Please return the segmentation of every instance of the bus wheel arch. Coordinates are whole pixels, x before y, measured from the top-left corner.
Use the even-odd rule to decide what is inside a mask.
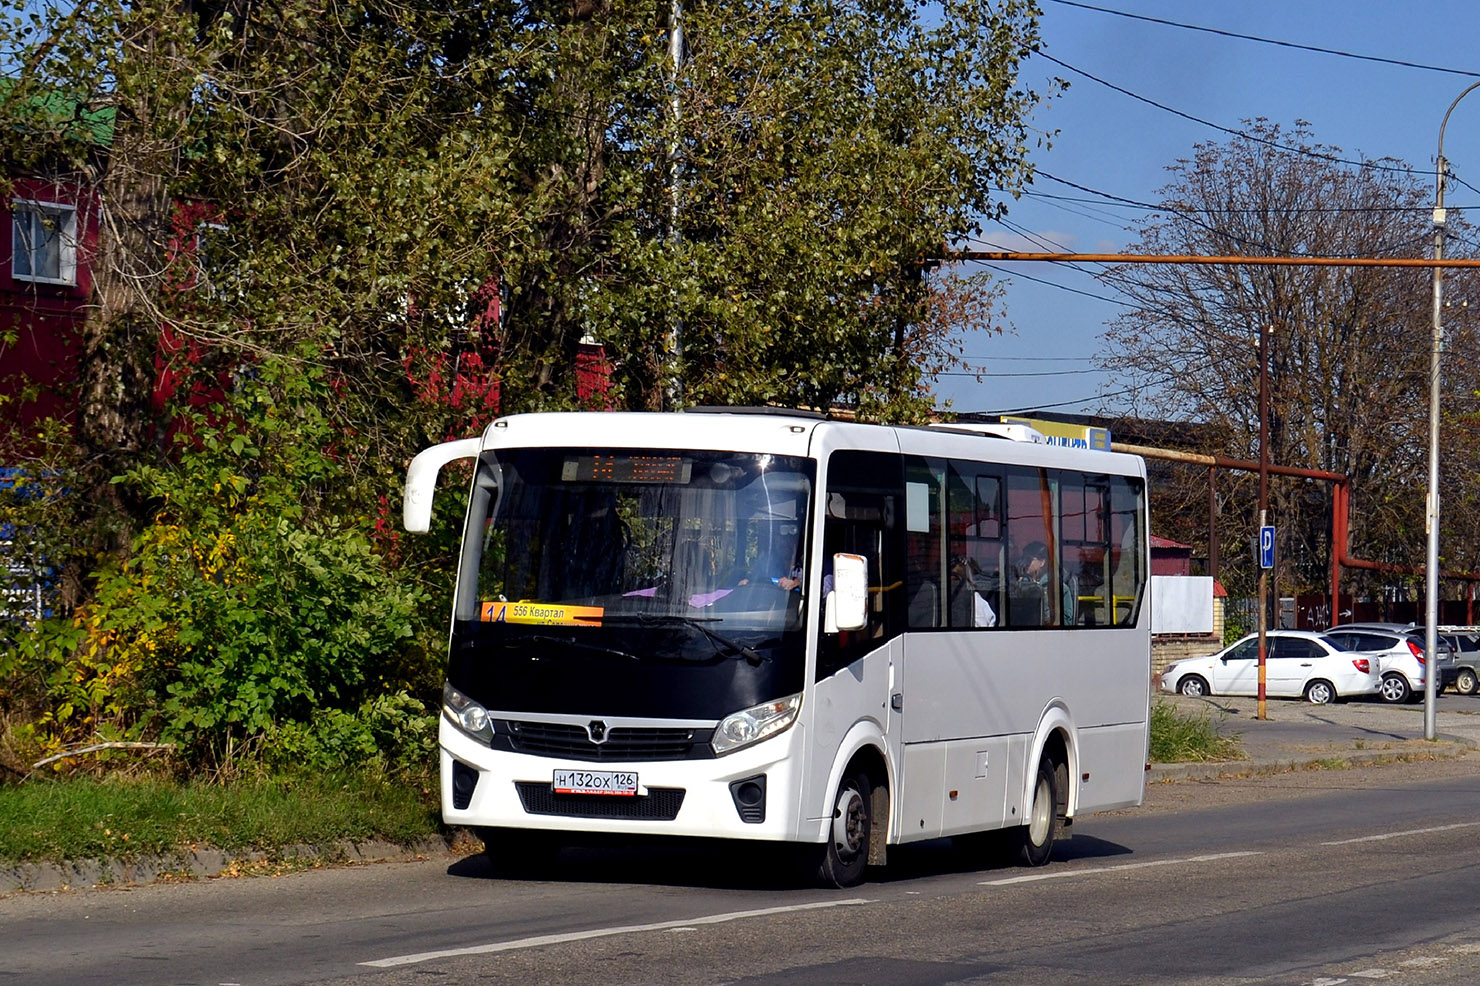
[[[823,886],[838,888],[850,887],[862,882],[867,865],[883,865],[886,861],[885,850],[889,828],[889,784],[886,760],[880,747],[868,744],[856,748],[831,783],[823,843],[808,853],[815,861],[815,876]]]
[[[1022,796],[1024,805],[1029,807],[1036,787],[1035,772],[1038,764],[1046,758],[1054,763],[1060,804],[1060,814],[1065,826],[1072,825],[1079,798],[1077,733],[1066,709],[1060,703],[1049,706],[1040,722],[1031,749],[1032,755],[1027,763],[1027,784]]]
[[[1038,741],[1033,745],[1034,755],[1029,761],[1027,785],[1023,795],[1023,824],[1011,831],[1009,844],[1013,854],[1023,865],[1038,866],[1048,862],[1055,841],[1064,835],[1071,825],[1078,792],[1074,782],[1077,758],[1072,729],[1065,711],[1054,706],[1040,726]]]

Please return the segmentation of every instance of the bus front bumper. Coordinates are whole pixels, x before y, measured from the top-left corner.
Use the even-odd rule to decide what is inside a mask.
[[[443,715],[439,727],[442,814],[446,824],[476,828],[509,828],[578,833],[795,841],[802,827],[799,806],[802,724],[753,745],[718,758],[641,762],[593,762],[494,750],[451,724]],[[635,794],[563,794],[554,790],[557,777],[564,781],[571,776],[561,772],[636,775]]]

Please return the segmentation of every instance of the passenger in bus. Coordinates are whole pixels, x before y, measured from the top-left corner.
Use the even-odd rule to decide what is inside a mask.
[[[776,539],[763,546],[757,557],[737,581],[737,585],[743,586],[752,584],[763,585],[768,582],[786,591],[799,590],[802,582],[802,572],[798,555],[798,545],[795,539]]]
[[[1036,586],[1039,591],[1035,594],[1041,597],[1041,615],[1037,625],[1053,625],[1054,621],[1050,603],[1051,598],[1049,585],[1051,574],[1047,547],[1043,541],[1033,541],[1026,545],[1022,551],[1018,567],[1018,580],[1019,588]],[[1062,581],[1062,625],[1074,624],[1077,601],[1077,586],[1073,577]]]
[[[1001,578],[982,572],[974,559],[964,555],[958,555],[952,564],[950,601],[951,627],[996,627],[997,615],[987,597],[996,595]]]

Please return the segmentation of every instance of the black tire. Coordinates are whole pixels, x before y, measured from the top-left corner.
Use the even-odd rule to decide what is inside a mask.
[[[1390,673],[1383,676],[1380,696],[1383,701],[1390,704],[1402,704],[1409,701],[1412,696],[1412,690],[1406,679],[1400,673]]]
[[[1041,866],[1049,862],[1054,842],[1062,829],[1066,793],[1063,787],[1067,780],[1067,770],[1046,756],[1040,760],[1035,779],[1032,801],[1026,811],[1027,824],[1010,831],[1011,844],[1017,863],[1027,866]]]
[[[1472,667],[1460,667],[1454,683],[1454,687],[1457,693],[1464,695],[1474,695],[1480,688],[1480,677]]]
[[[1305,697],[1312,705],[1323,705],[1336,701],[1338,697],[1336,690],[1330,682],[1318,678],[1308,684],[1305,691]]]
[[[1187,675],[1180,679],[1177,686],[1178,693],[1185,696],[1194,697],[1205,697],[1211,694],[1207,681],[1199,675]]]
[[[817,877],[824,886],[842,889],[858,885],[862,881],[867,866],[872,828],[872,790],[867,776],[860,771],[852,770],[841,779],[834,801],[832,820],[817,869]]]

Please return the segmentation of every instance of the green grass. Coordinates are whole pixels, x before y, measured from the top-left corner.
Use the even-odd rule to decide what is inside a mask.
[[[360,774],[275,776],[214,783],[117,776],[101,779],[34,780],[0,787],[0,862],[126,857],[208,846],[236,853],[257,851],[271,858],[290,845],[326,846],[338,841],[377,839],[404,845],[440,833],[435,777],[405,778],[369,772]],[[1240,759],[1242,754],[1236,740],[1221,737],[1211,713],[1182,714],[1172,703],[1159,699],[1151,707],[1151,760],[1158,763]]]
[[[1172,702],[1158,698],[1153,703],[1151,711],[1150,757],[1152,763],[1178,763],[1235,760],[1243,758],[1243,753],[1236,739],[1219,735],[1217,720],[1207,711],[1194,714],[1181,713]]]
[[[439,832],[434,780],[346,774],[263,778],[220,783],[186,783],[154,778],[75,779],[31,782],[0,787],[0,861],[10,862],[131,856],[205,846],[236,852],[255,850],[271,856],[286,846],[325,845],[338,840],[379,839],[403,845]]]

